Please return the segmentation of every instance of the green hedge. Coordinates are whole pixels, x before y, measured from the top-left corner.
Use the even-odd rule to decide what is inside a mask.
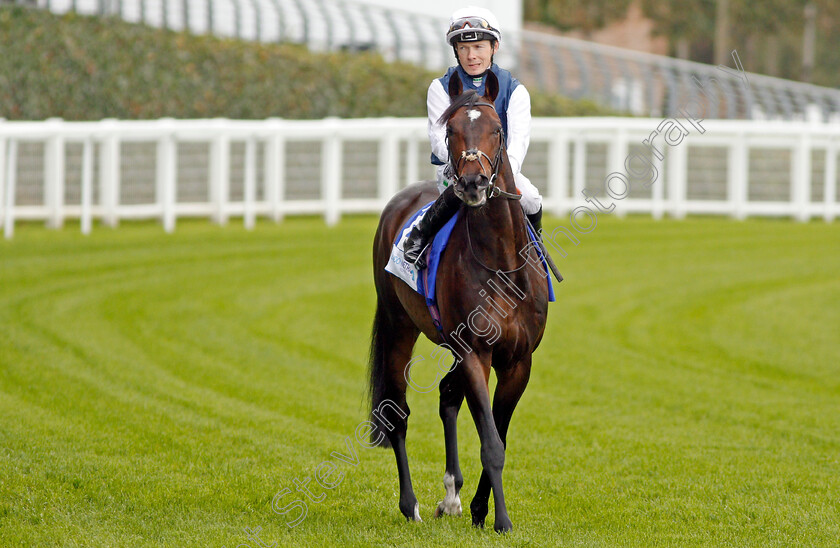
[[[425,116],[425,93],[431,80],[439,75],[404,63],[388,63],[375,53],[313,53],[298,45],[253,43],[158,30],[113,19],[70,14],[59,16],[43,11],[18,7],[1,7],[0,20],[0,118],[37,120],[55,116],[70,120],[94,120],[104,118],[145,119],[162,117],[260,119],[273,116],[295,119],[307,119],[327,117]],[[575,102],[559,97],[533,93],[534,115],[590,115],[607,113],[593,103]]]

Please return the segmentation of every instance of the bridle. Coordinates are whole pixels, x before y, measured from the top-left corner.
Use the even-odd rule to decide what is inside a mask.
[[[485,177],[489,179],[489,184],[486,190],[487,198],[501,197],[512,200],[519,200],[522,198],[521,194],[507,192],[501,189],[496,183],[497,178],[503,161],[502,152],[504,151],[505,143],[504,131],[500,129],[499,136],[500,140],[495,157],[492,160],[489,155],[477,148],[473,148],[462,151],[461,155],[455,159],[449,145],[448,134],[446,137],[446,143],[450,159],[449,163],[453,172],[460,178],[460,168],[467,162],[478,161]],[[476,103],[464,105],[464,108],[469,108],[485,106],[495,109],[495,105],[487,102],[476,102]],[[483,159],[486,159],[492,173],[489,175]]]
[[[483,173],[489,180],[489,185],[486,191],[488,200],[498,196],[511,200],[520,200],[523,195],[504,191],[495,183],[503,161],[502,155],[505,145],[504,131],[500,130],[500,142],[495,156],[492,160],[488,154],[476,148],[464,150],[458,158],[453,160],[454,156],[449,145],[448,134],[445,139],[450,158],[450,166],[454,173],[460,178],[460,168],[467,162],[478,161]],[[469,248],[475,261],[484,269],[491,272],[500,271],[485,265],[478,256],[473,248],[470,232],[469,217],[467,215],[466,230]],[[476,103],[464,105],[465,108],[483,106],[495,109],[495,105],[485,102],[476,102]],[[527,257],[522,264],[511,270],[501,271],[505,274],[515,273],[523,269],[528,263]],[[490,166],[492,173],[488,176],[483,159],[486,159]]]

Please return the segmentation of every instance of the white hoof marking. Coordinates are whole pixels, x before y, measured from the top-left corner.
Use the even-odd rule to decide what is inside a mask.
[[[444,500],[439,503],[437,512],[438,516],[442,513],[447,515],[460,516],[462,515],[462,507],[459,495],[456,489],[454,476],[446,472],[443,482],[446,489],[446,494]]]

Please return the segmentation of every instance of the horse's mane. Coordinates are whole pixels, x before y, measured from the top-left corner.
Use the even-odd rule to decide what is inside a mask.
[[[475,90],[469,90],[453,99],[451,104],[443,113],[438,120],[437,123],[443,126],[456,111],[460,108],[467,105],[472,108],[481,98]]]

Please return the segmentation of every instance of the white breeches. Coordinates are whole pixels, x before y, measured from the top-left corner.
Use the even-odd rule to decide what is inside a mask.
[[[528,178],[521,173],[515,174],[515,185],[522,195],[520,202],[525,214],[530,215],[537,213],[542,205],[542,198],[537,188],[532,184]],[[446,166],[442,165],[437,167],[437,185],[438,189],[441,194],[447,186],[443,173]]]

